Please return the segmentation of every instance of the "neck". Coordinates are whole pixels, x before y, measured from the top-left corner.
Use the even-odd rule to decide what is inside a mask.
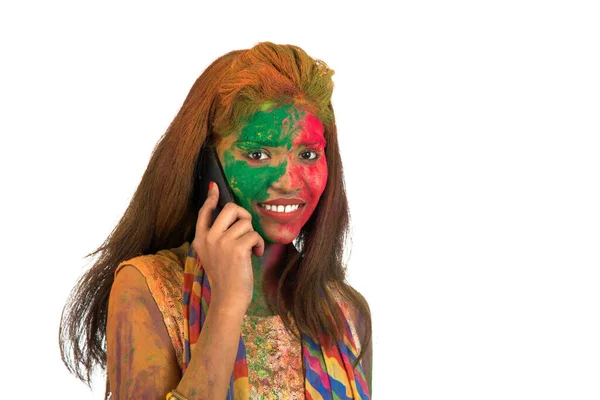
[[[260,258],[252,254],[252,264],[254,279],[254,288],[252,301],[247,311],[247,315],[266,316],[273,314],[268,308],[267,303],[274,299],[277,283],[276,281],[277,271],[285,266],[283,264],[286,260],[289,252],[297,252],[292,244],[283,244],[275,243],[273,244],[265,244],[265,249],[263,254]],[[263,282],[267,282],[267,286],[263,292]]]

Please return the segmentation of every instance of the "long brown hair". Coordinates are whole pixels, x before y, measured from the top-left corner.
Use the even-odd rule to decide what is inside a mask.
[[[331,286],[363,316],[366,327],[357,364],[371,340],[371,317],[368,304],[360,294],[346,283],[343,251],[350,219],[331,97],[333,89],[332,70],[322,61],[313,59],[297,46],[261,42],[250,49],[232,51],[216,59],[194,83],[180,110],[153,150],[146,170],[124,214],[104,243],[87,257],[99,254],[97,261],[78,281],[63,311],[59,332],[59,341],[62,359],[70,372],[89,385],[94,365],[106,366],[105,338],[108,300],[116,267],[123,261],[142,255],[180,246],[184,241],[193,242],[199,206],[195,170],[200,149],[205,141],[213,142],[217,136],[227,135],[241,125],[266,102],[282,104],[301,103],[315,113],[323,123],[327,145],[325,149],[328,171],[327,185],[313,214],[302,229],[296,241],[299,252],[288,259],[276,278],[278,282],[277,301],[275,307],[288,328],[295,324],[299,331],[324,340],[338,340],[342,337],[344,318],[327,288]]]

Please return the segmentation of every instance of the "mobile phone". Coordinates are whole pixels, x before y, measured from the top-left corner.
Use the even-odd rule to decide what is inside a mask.
[[[204,203],[208,194],[208,186],[210,181],[214,182],[218,185],[219,191],[219,197],[217,206],[213,212],[213,223],[216,218],[226,203],[231,202],[235,203],[235,200],[226,178],[214,147],[206,145],[201,149],[197,167],[197,174],[199,182],[200,204],[200,208]]]

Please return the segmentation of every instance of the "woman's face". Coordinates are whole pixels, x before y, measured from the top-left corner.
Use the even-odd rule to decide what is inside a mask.
[[[253,228],[269,243],[291,244],[312,214],[326,186],[328,173],[325,155],[326,142],[323,134],[324,130],[322,123],[315,115],[294,105],[288,105],[253,114],[247,124],[237,131],[222,139],[217,146],[218,156],[237,203],[251,213]],[[268,210],[262,206],[270,204],[272,209]]]

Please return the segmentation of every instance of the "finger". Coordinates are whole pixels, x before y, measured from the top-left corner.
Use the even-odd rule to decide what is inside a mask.
[[[264,240],[260,234],[256,231],[252,231],[245,234],[238,240],[242,241],[244,247],[251,249],[254,254],[261,257],[264,253],[265,244]]]
[[[246,219],[251,221],[252,217],[250,213],[242,207],[232,202],[228,202],[223,208],[215,220],[211,229],[219,233],[223,233],[229,229],[238,219]]]
[[[219,197],[219,192],[218,185],[211,181],[209,184],[209,188],[206,199],[199,211],[199,214],[196,227],[196,236],[201,236],[206,234],[210,228],[213,222],[212,219],[213,212],[217,205]]]
[[[240,219],[231,226],[224,234],[223,239],[231,241],[236,240],[240,238],[247,233],[254,231],[251,221],[247,219]]]
[[[252,250],[254,255],[258,257],[262,257],[264,253],[264,247],[262,248],[255,246]]]

